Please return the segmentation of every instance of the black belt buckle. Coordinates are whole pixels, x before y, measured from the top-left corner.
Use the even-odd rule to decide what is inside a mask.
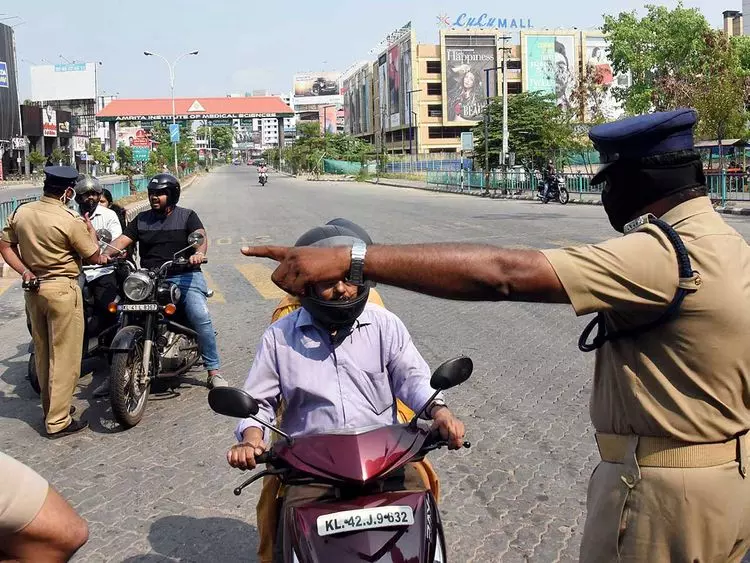
[[[37,278],[30,279],[32,280],[22,282],[22,286],[23,290],[27,292],[32,292],[37,293],[40,287],[40,280]]]

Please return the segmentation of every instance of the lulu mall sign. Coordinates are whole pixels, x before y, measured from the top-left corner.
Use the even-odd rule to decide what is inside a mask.
[[[530,18],[512,18],[491,16],[487,13],[475,14],[462,13],[454,18],[446,14],[442,14],[437,17],[439,26],[447,28],[468,28],[515,30],[530,29],[532,26]]]

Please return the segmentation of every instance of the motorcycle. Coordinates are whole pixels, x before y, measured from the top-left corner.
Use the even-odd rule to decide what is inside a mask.
[[[569,194],[566,188],[565,189],[563,178],[557,175],[550,186],[546,198],[544,195],[544,188],[545,186],[544,181],[539,182],[538,187],[538,192],[537,197],[545,204],[551,201],[556,201],[564,205],[568,203],[569,199]]]
[[[409,462],[421,460],[426,454],[448,444],[437,432],[416,423],[438,393],[461,384],[472,374],[473,366],[470,358],[462,356],[445,362],[434,371],[430,382],[435,392],[409,423],[321,434],[293,437],[255,417],[259,410],[257,401],[243,390],[229,387],[212,389],[208,396],[209,405],[215,412],[229,417],[251,418],[285,438],[274,443],[268,451],[256,457],[256,463],[267,463],[272,468],[257,472],[235,489],[234,494],[239,496],[244,488],[268,475],[276,475],[284,485],[319,484],[335,487],[330,498],[305,502],[289,510],[276,540],[283,542],[283,562],[306,563],[325,561],[357,561],[380,562],[402,561],[440,563],[447,561],[443,528],[436,501],[430,491],[388,490],[387,479]],[[472,444],[464,442],[466,449]]]
[[[177,310],[181,292],[178,286],[166,279],[169,269],[174,265],[187,265],[187,260],[183,254],[190,249],[199,247],[204,241],[204,235],[196,231],[188,236],[188,246],[174,254],[173,258],[158,268],[148,269],[132,268],[122,285],[124,297],[123,302],[110,304],[111,308],[123,314],[120,327],[111,344],[110,401],[115,418],[124,428],[131,428],[139,423],[144,413],[152,383],[157,380],[171,380],[185,373],[198,363],[201,358],[197,333],[192,329],[183,313]]]
[[[106,325],[97,314],[93,293],[87,283],[85,275],[81,273],[79,280],[83,298],[84,330],[82,361],[97,357],[107,356],[110,344],[118,328],[117,320]],[[39,395],[41,391],[35,361],[35,349],[33,340],[29,343],[28,351],[30,355],[27,365],[27,377],[32,388]],[[101,229],[96,232],[102,251],[112,240],[112,234],[106,229]],[[124,262],[129,264],[134,268],[132,261],[126,260],[114,261],[116,275],[120,278],[119,264]],[[27,314],[27,328],[31,336],[32,333],[30,319]],[[98,269],[102,266],[92,266],[85,269]],[[119,302],[121,295],[115,299]],[[118,286],[122,285],[118,281]]]
[[[259,183],[263,186],[267,183],[268,179],[267,173],[266,172],[263,172],[259,173]]]

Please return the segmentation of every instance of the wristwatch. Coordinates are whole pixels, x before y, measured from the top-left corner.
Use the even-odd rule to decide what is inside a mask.
[[[446,404],[444,400],[439,398],[436,398],[430,405],[427,410],[426,413],[429,419],[433,419],[432,414],[436,407],[442,406],[446,406]]]
[[[359,286],[364,285],[364,265],[367,248],[365,243],[361,241],[356,241],[351,248],[351,262],[348,280],[351,283]]]

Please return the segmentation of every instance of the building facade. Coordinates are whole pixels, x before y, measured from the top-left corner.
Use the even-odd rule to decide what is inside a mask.
[[[342,81],[346,133],[361,137],[388,154],[454,153],[461,151],[461,134],[473,130],[483,119],[488,98],[502,97],[503,73],[507,84],[507,93],[511,96],[527,91],[540,91],[555,96],[559,107],[577,113],[583,122],[594,115],[615,119],[623,114],[612,92],[616,88],[629,86],[629,76],[614,74],[606,53],[606,39],[600,32],[573,30],[526,30],[519,33],[520,42],[513,43],[498,30],[474,29],[442,29],[437,44],[416,44],[413,31],[408,25],[400,34],[390,36],[387,45],[374,61],[363,64]],[[575,96],[576,87],[586,76],[605,87],[608,94],[592,104]]]

